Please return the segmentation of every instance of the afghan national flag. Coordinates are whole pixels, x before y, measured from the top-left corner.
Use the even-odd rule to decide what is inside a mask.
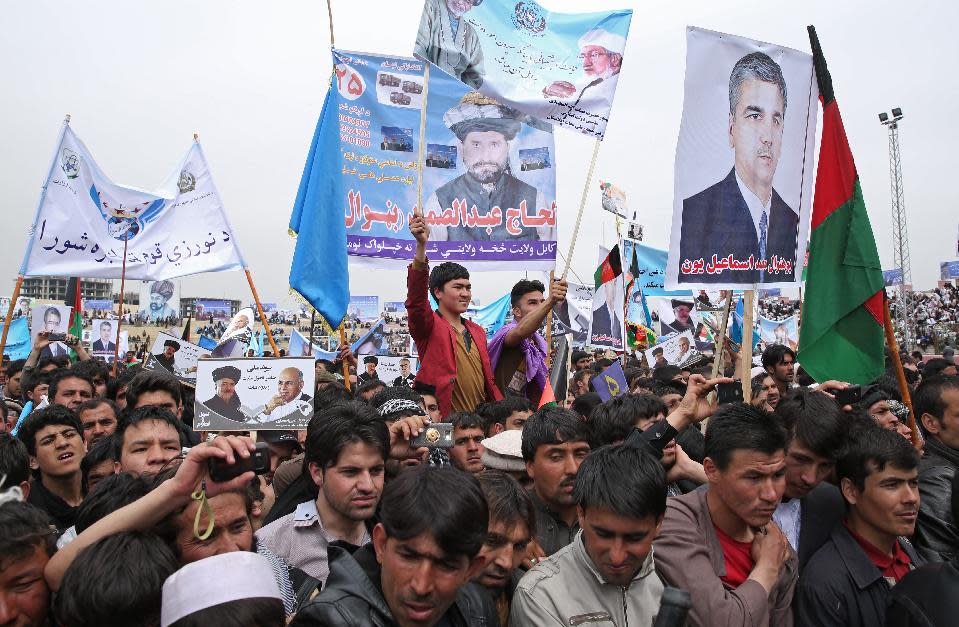
[[[187,342],[191,342],[191,328],[192,316],[190,316],[187,321],[182,332],[181,339]]]
[[[72,318],[68,333],[79,339],[82,338],[83,324],[82,309],[82,298],[81,281],[80,277],[72,278],[68,280],[73,283],[74,292],[72,305],[73,309]],[[70,358],[76,360],[77,356],[74,350],[70,348]]]
[[[594,282],[597,289],[602,285],[614,279],[622,274],[622,264],[620,256],[619,244],[616,244],[594,273]]]
[[[834,94],[832,82],[814,27],[808,27],[823,110],[822,136],[813,206],[809,251],[809,261],[798,357],[805,370],[817,381],[834,379],[860,384],[871,382],[884,372],[884,284],[880,261],[855,166]]]

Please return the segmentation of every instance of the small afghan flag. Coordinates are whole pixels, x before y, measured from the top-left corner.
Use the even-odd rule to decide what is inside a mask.
[[[859,384],[871,382],[884,372],[884,282],[877,248],[864,202],[858,175],[843,126],[831,79],[814,27],[808,26],[823,111],[823,126],[811,225],[806,284],[798,357],[805,370],[817,381],[833,379]]]
[[[594,282],[597,289],[602,285],[614,279],[622,274],[622,264],[618,242],[612,249],[594,273]]]
[[[83,325],[82,308],[82,298],[81,281],[80,277],[72,278],[71,276],[70,281],[75,281],[74,287],[75,287],[73,302],[71,304],[73,308],[72,318],[68,333],[79,339],[82,338]],[[71,348],[69,353],[71,360],[76,361],[78,357],[75,351]]]

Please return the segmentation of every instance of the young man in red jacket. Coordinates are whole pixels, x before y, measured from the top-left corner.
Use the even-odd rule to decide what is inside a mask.
[[[406,302],[410,332],[416,344],[421,364],[416,380],[435,386],[440,412],[444,417],[455,411],[473,411],[481,402],[499,400],[503,397],[494,384],[485,333],[482,327],[462,317],[471,302],[471,289],[468,270],[459,264],[448,262],[439,265],[430,272],[426,255],[426,245],[431,231],[424,217],[418,212],[409,220],[409,228],[416,240],[416,248],[412,264],[408,268],[408,292]],[[432,294],[439,306],[437,311],[431,310],[428,293]]]

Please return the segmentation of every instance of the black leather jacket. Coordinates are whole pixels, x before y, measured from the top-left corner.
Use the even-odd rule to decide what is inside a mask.
[[[934,562],[950,561],[956,557],[959,549],[959,530],[952,514],[952,484],[959,462],[959,452],[930,437],[925,444],[925,455],[920,463],[919,476],[920,506],[914,538],[914,544],[927,561]]]
[[[290,627],[393,627],[397,625],[380,589],[380,569],[371,544],[358,549],[352,556],[346,549],[330,545],[329,550],[330,575],[322,592],[298,612]],[[452,627],[499,627],[499,622],[495,608],[487,593],[475,584],[468,583],[460,590],[454,603],[445,615]]]

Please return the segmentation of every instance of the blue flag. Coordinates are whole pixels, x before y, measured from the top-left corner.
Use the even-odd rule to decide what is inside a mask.
[[[11,360],[25,359],[29,356],[32,346],[31,336],[28,327],[28,320],[26,316],[15,319],[10,323],[6,344],[3,351],[5,355],[9,356]]]
[[[629,391],[624,372],[621,363],[617,360],[598,375],[592,378],[591,383],[597,393],[605,403],[615,397],[626,395]]]
[[[198,345],[202,348],[207,350],[211,350],[215,349],[217,345],[217,341],[204,335],[200,335]]]
[[[349,300],[349,273],[347,257],[347,241],[343,209],[337,202],[330,202],[330,192],[334,184],[334,176],[341,176],[338,168],[330,167],[329,157],[340,154],[337,112],[330,104],[335,90],[329,90],[317,125],[292,212],[289,229],[297,238],[289,279],[290,287],[319,313],[332,328],[337,328],[345,316]]]

